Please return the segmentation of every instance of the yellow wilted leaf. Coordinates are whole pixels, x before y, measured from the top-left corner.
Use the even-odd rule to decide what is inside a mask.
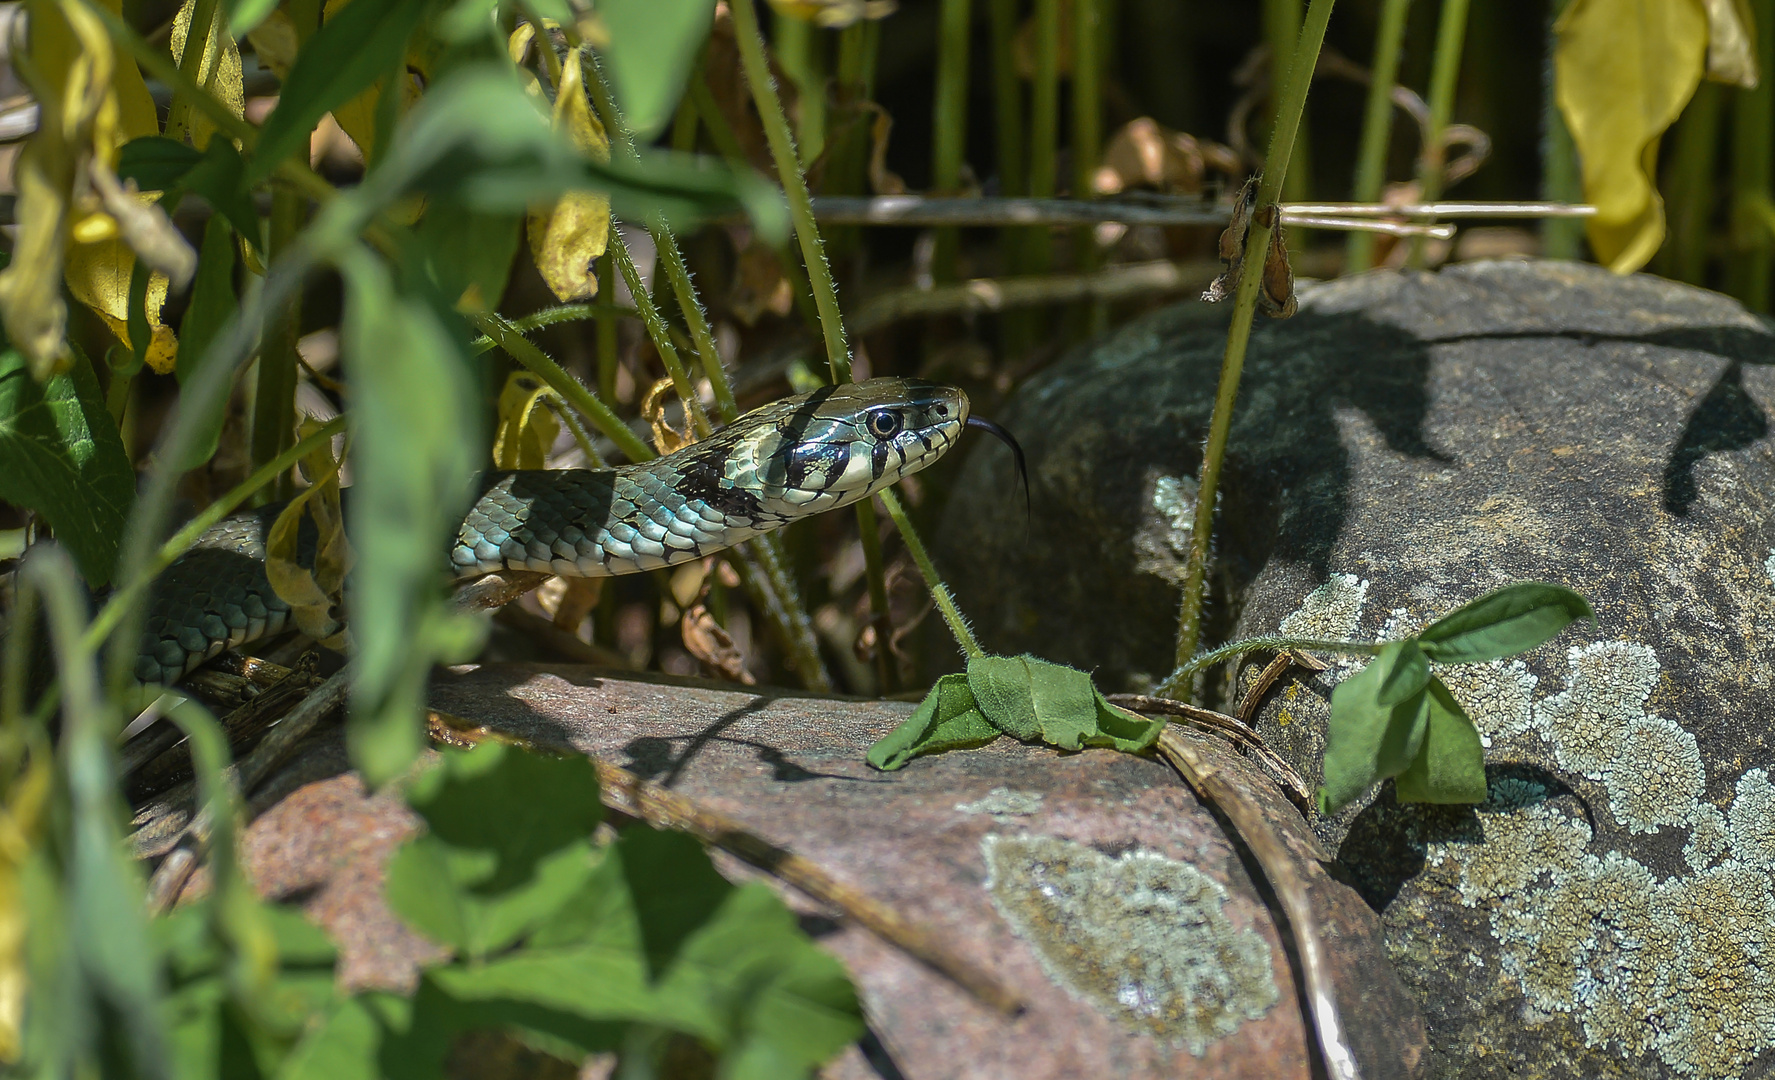
[[[344,627],[334,612],[353,558],[343,525],[338,477],[343,458],[334,459],[330,440],[317,447],[301,464],[312,482],[279,513],[266,540],[266,575],[278,596],[289,603],[298,629],[323,644],[334,644]],[[318,536],[311,567],[299,562],[298,537],[303,514],[312,514]],[[323,426],[311,420],[304,422],[298,436],[304,439]]]
[[[1660,247],[1666,230],[1663,204],[1653,181],[1660,137],[1681,112],[1703,75],[1709,23],[1701,0],[1574,0],[1556,23],[1555,95],[1580,154],[1585,198],[1598,209],[1586,226],[1596,257],[1617,273],[1630,273],[1642,267]]]
[[[153,103],[134,61],[116,58],[103,25],[85,5],[28,0],[29,47],[12,55],[13,64],[39,101],[41,122],[21,152],[14,171],[18,232],[10,264],[0,272],[0,317],[12,342],[28,357],[34,376],[45,378],[65,361],[66,308],[59,287],[71,218],[89,219],[101,211],[101,202],[88,183],[93,156],[105,167],[115,162],[118,147],[129,138],[159,130]],[[87,232],[104,233],[107,227],[102,220],[86,224]],[[121,0],[101,0],[113,12],[119,12]]]
[[[1707,77],[1714,81],[1731,84],[1747,89],[1754,89],[1759,81],[1754,20],[1747,0],[1704,0],[1709,26]]]
[[[551,290],[562,302],[596,295],[597,281],[590,264],[605,252],[610,228],[610,203],[605,195],[576,191],[564,194],[551,206],[532,206],[527,214],[526,231],[534,263]],[[568,133],[577,147],[599,161],[609,161],[609,136],[591,110],[584,85],[581,50],[574,49],[566,57],[553,108],[554,126]],[[511,48],[520,49],[514,33]]]
[[[665,397],[675,389],[671,378],[664,378],[655,382],[644,397],[639,410],[641,417],[649,423],[656,448],[660,454],[670,454],[695,441],[694,433],[690,430],[688,416],[685,421],[686,429],[682,432],[672,427],[665,415]]]
[[[226,15],[220,5],[210,5],[212,12],[210,32],[198,57],[198,66],[190,72],[196,82],[229,107],[236,116],[244,116],[244,89],[241,59],[236,41],[228,32]],[[190,103],[180,99],[169,113],[166,135],[170,138],[182,140],[200,149],[205,148],[211,135],[216,129],[212,121]],[[173,55],[184,69],[184,52],[198,0],[185,0],[172,25],[170,42]]]
[[[375,149],[376,107],[386,79],[382,79],[359,95],[333,111],[334,119],[363,153],[366,161],[372,160]],[[400,79],[401,104],[399,111],[403,116],[421,96],[419,86],[412,77]],[[424,76],[429,76],[427,66],[411,51],[407,58],[407,66]],[[324,10],[325,18],[332,19],[349,0],[327,0]]]
[[[128,323],[130,282],[136,257],[122,238],[114,234],[112,238],[95,243],[74,245],[68,252],[65,274],[70,293],[80,302],[94,311],[125,346],[130,345]],[[174,369],[177,352],[176,332],[162,321],[161,313],[168,294],[169,280],[163,273],[150,273],[145,305],[152,334],[146,362],[156,373],[167,374]]]
[[[559,396],[533,375],[520,371],[509,375],[498,401],[498,423],[493,450],[496,467],[502,469],[540,469],[545,467],[548,453],[560,431],[560,423],[546,402]]]

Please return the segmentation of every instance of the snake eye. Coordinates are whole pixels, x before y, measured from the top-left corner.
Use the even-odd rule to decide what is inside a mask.
[[[888,439],[898,434],[902,428],[902,419],[898,412],[891,410],[880,410],[870,414],[867,420],[867,426],[870,433],[879,439]]]

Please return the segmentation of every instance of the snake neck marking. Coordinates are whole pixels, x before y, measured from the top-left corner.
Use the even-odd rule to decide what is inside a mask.
[[[645,571],[701,558],[805,517],[860,501],[938,460],[955,443],[968,419],[969,401],[959,389],[912,380],[884,377],[783,399],[752,411],[712,437],[656,459],[607,470],[539,470],[484,473],[447,556],[451,574],[460,579],[506,569],[530,570],[570,577],[604,577]],[[218,652],[282,630],[291,611],[266,579],[264,538],[276,508],[219,523],[155,583],[135,671],[142,683],[170,684]]]

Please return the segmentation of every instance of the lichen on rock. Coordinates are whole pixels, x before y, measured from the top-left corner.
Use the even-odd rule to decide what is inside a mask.
[[[1304,599],[1299,609],[1282,620],[1279,629],[1284,635],[1335,640],[1349,640],[1354,638],[1369,585],[1368,581],[1349,574],[1334,574]]]
[[[1190,865],[1151,852],[1135,851],[1111,858],[1079,843],[1054,837],[987,835],[981,843],[989,873],[986,886],[997,909],[1031,947],[1049,976],[1077,997],[1130,1028],[1202,1055],[1210,1042],[1233,1033],[1245,1020],[1263,1017],[1279,998],[1268,942],[1252,928],[1236,928],[1223,910],[1229,895],[1220,883]]]

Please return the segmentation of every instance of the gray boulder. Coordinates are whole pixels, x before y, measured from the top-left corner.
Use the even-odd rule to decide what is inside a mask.
[[[1213,573],[1210,633],[1216,641],[1276,632],[1373,640],[1408,633],[1491,588],[1528,577],[1567,584],[1591,599],[1599,619],[1522,658],[1442,672],[1487,739],[1491,799],[1479,808],[1398,805],[1387,784],[1369,804],[1315,825],[1349,879],[1382,915],[1389,953],[1430,1019],[1433,1074],[1466,1076],[1775,1075],[1775,785],[1768,742],[1775,703],[1775,335],[1730,299],[1647,277],[1622,278],[1579,264],[1511,262],[1462,265],[1435,275],[1379,273],[1305,289],[1298,318],[1255,329],[1226,469]],[[1220,316],[1186,303],[1129,326],[1030,382],[1002,417],[1030,447],[1037,523],[1027,547],[990,494],[1005,483],[984,455],[969,464],[938,542],[963,603],[993,650],[1025,650],[1095,669],[1106,687],[1142,688],[1170,667],[1176,593],[1222,344]],[[1311,781],[1318,778],[1330,689],[1361,666],[1345,660],[1270,689],[1256,711],[1259,731]],[[1224,704],[1238,700],[1256,673],[1251,665],[1208,688]]]

